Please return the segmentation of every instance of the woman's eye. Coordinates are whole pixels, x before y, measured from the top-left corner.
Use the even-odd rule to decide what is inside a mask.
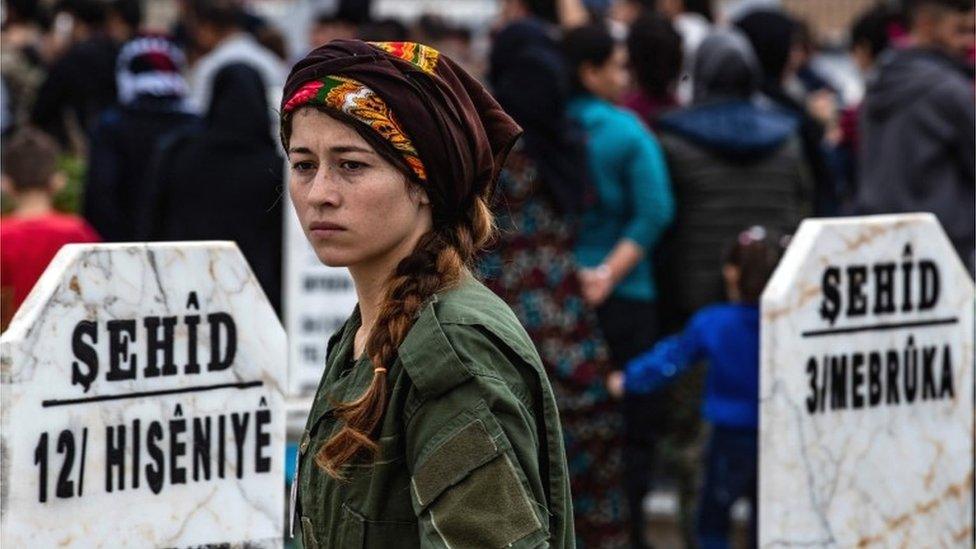
[[[342,161],[339,165],[344,171],[351,172],[356,172],[361,170],[367,166],[367,164],[357,161],[348,160]]]
[[[292,164],[292,168],[295,172],[300,173],[307,173],[310,171],[314,171],[315,168],[313,163],[309,161],[299,161]]]

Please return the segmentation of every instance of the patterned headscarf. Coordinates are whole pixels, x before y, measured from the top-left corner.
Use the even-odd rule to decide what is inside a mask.
[[[282,112],[287,114],[304,105],[311,103],[323,105],[350,116],[369,127],[394,147],[421,182],[427,180],[426,169],[419,157],[416,149],[404,131],[397,118],[381,97],[368,87],[354,79],[337,76],[325,76],[325,77],[307,82],[285,103]]]
[[[422,183],[432,199],[441,199],[447,207],[462,205],[476,195],[491,192],[509,151],[521,132],[521,128],[507,115],[483,86],[447,57],[430,47],[410,42],[382,42],[368,43],[356,40],[335,40],[314,50],[294,66],[285,84],[281,109],[283,123],[301,106],[312,104],[341,113],[375,133],[403,159],[417,182]],[[282,141],[287,149],[288,136],[283,133]]]

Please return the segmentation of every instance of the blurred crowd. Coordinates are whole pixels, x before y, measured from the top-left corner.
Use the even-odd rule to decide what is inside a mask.
[[[557,393],[571,473],[579,547],[643,547],[647,543],[643,501],[652,488],[666,486],[680,494],[680,518],[688,546],[727,547],[732,503],[745,498],[755,510],[759,296],[791,234],[805,217],[924,211],[935,213],[970,273],[974,263],[974,125],[974,13],[972,0],[879,0],[851,23],[844,56],[852,60],[866,91],[853,101],[836,77],[815,61],[822,46],[810,26],[773,2],[722,2],[723,11],[707,0],[500,0],[491,28],[476,28],[429,13],[408,21],[372,18],[369,0],[341,1],[309,22],[308,44],[292,52],[286,30],[259,16],[245,0],[178,0],[178,16],[168,33],[146,33],[140,0],[5,0],[0,59],[0,117],[5,217],[0,222],[0,275],[4,326],[60,245],[71,242],[221,239],[236,240],[277,310],[281,310],[284,165],[274,108],[290,63],[310,49],[334,39],[421,42],[437,48],[480,78],[525,131],[499,181],[497,212],[501,235],[479,264],[483,280],[512,306],[538,348]]]

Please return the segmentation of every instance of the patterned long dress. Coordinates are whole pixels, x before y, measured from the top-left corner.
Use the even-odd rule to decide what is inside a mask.
[[[486,284],[512,307],[538,349],[553,386],[561,418],[571,479],[577,547],[584,549],[628,546],[628,510],[622,486],[622,421],[617,404],[607,393],[604,379],[609,370],[609,357],[594,315],[582,301],[572,249],[573,227],[554,208],[542,189],[534,164],[522,151],[515,150],[511,154],[499,181],[497,214],[500,233],[499,240],[480,262],[480,273]]]

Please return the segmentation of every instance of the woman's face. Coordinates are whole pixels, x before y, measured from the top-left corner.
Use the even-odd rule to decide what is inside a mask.
[[[381,156],[350,126],[312,108],[302,108],[292,118],[288,157],[290,168],[289,192],[302,226],[320,261],[329,266],[360,266],[393,264],[410,253],[417,241],[431,226],[431,211],[426,193],[408,180],[396,167]]]
[[[580,78],[583,85],[589,92],[609,102],[615,102],[619,100],[627,89],[629,85],[628,58],[626,49],[620,45],[616,45],[611,56],[601,65],[596,66],[585,62],[580,69]]]

